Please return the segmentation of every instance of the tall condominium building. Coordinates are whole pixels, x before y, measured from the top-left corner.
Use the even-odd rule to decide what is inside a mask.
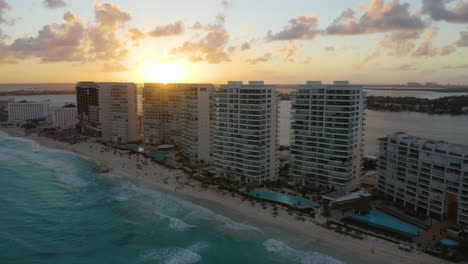
[[[51,109],[51,113],[52,125],[57,128],[60,129],[66,129],[75,128],[78,122],[77,115],[77,108],[74,104],[68,103],[67,102],[64,106],[60,107],[55,107]]]
[[[214,89],[214,86],[210,84],[181,84],[179,87],[182,93],[181,100],[181,114],[180,118],[181,124],[181,140],[180,144],[182,152],[186,158],[195,162],[199,161],[210,162],[211,133],[210,128],[210,108],[211,110],[210,98]]]
[[[139,132],[137,108],[137,89],[135,83],[109,83],[103,85],[109,86],[110,92],[110,107],[111,133],[111,141],[115,143],[122,143],[135,142],[139,140]]]
[[[93,82],[78,82],[76,86],[77,110],[79,125],[82,131],[91,135],[98,137],[100,137],[102,133],[101,128],[101,121],[99,112],[100,100],[100,91],[97,83]]]
[[[104,141],[113,141],[117,143],[124,143],[138,140],[138,124],[136,100],[136,86],[132,83],[111,83],[79,82],[76,87],[79,123],[82,130],[102,139]]]
[[[256,184],[276,180],[278,173],[276,148],[277,144],[277,100],[275,87],[266,85],[261,81],[252,81],[245,85],[241,82],[230,82],[226,85],[222,85],[215,93],[213,111],[213,135],[212,156],[213,162],[220,174],[230,179]]]
[[[30,120],[34,120],[46,118],[49,116],[49,111],[50,103],[49,101],[37,102],[31,102],[24,100],[16,102],[8,102],[8,122],[20,122]]]
[[[380,139],[380,150],[378,176],[378,190],[386,197],[403,206],[439,219],[456,219],[458,224],[468,227],[468,146],[447,143],[418,137],[404,133],[396,133]]]
[[[166,84],[148,83],[144,85],[143,94],[143,132],[145,144],[156,144],[171,143],[179,146],[183,155],[191,161],[196,162],[200,161],[209,162],[210,158],[210,99],[214,86],[210,84]]]
[[[335,81],[333,85],[324,85],[319,81],[310,81],[305,85],[298,86],[294,93],[292,104],[290,150],[290,174],[297,184],[334,188],[334,189],[348,191],[358,187],[360,180],[363,137],[365,121],[365,100],[366,96],[362,86],[356,85],[351,85],[346,81]]]
[[[180,120],[181,100],[182,94],[177,84],[145,83],[143,90],[143,130],[144,142],[148,144],[161,144],[165,143],[178,144],[181,139],[181,124]]]

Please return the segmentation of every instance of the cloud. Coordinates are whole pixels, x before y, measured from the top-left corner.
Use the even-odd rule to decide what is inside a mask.
[[[300,50],[300,47],[296,46],[295,42],[293,41],[289,41],[288,44],[288,46],[279,50],[281,53],[285,53],[286,55],[286,57],[284,59],[285,62],[294,62],[294,57],[296,53]]]
[[[7,38],[9,37],[5,34],[4,33],[2,29],[0,29],[0,41],[5,40]]]
[[[372,54],[365,58],[362,62],[357,65],[357,68],[360,68],[372,61],[383,55],[401,57],[407,56],[424,57],[447,56],[453,54],[456,50],[456,46],[452,44],[446,45],[442,47],[433,47],[433,40],[437,37],[438,33],[437,28],[431,28],[426,30],[423,40],[417,43],[422,34],[418,31],[398,31],[387,34],[379,41],[377,47]]]
[[[274,33],[270,30],[267,35],[266,39],[270,41],[300,40],[308,40],[313,39],[316,35],[320,33],[320,32],[317,28],[319,20],[319,15],[313,15],[311,16],[300,16],[296,18],[290,19],[288,25],[284,27],[284,29],[278,32]]]
[[[392,56],[397,56],[397,57],[409,55],[413,51],[416,46],[416,41],[420,38],[421,34],[419,31],[396,31],[398,32],[393,32],[389,34],[385,35],[383,39],[379,41],[379,48],[385,50],[387,55]]]
[[[447,65],[442,67],[442,69],[468,69],[468,64],[463,64],[465,65]]]
[[[139,46],[139,42],[145,38],[146,36],[143,32],[136,28],[130,28],[128,31],[130,40],[134,43],[134,46]]]
[[[91,43],[90,54],[92,54],[92,59],[108,60],[113,59],[117,60],[122,58],[127,54],[128,50],[126,49],[124,44],[117,34],[119,30],[125,26],[131,19],[130,13],[121,10],[120,6],[116,4],[104,3],[95,0],[94,7],[94,16],[97,24],[89,28],[88,36]]]
[[[0,24],[5,23],[9,22],[8,21],[5,16],[8,11],[12,10],[12,6],[5,0],[0,0]]]
[[[409,63],[405,63],[407,64],[403,64],[396,68],[395,70],[404,71],[412,71],[417,69],[415,64]]]
[[[247,59],[246,61],[250,64],[254,65],[258,63],[271,61],[272,59],[272,54],[270,53],[265,53],[265,54],[259,57],[251,59]]]
[[[186,56],[190,61],[195,62],[205,61],[212,64],[217,64],[223,62],[230,62],[229,50],[228,44],[230,35],[225,28],[224,25],[229,4],[227,1],[223,1],[221,11],[217,14],[215,23],[213,24],[203,25],[198,22],[194,24],[192,28],[201,32],[197,39],[192,41],[185,41],[182,45],[171,50],[170,54],[174,56]]]
[[[104,3],[99,2],[101,1],[95,1],[94,6],[94,11],[95,19],[99,27],[103,28],[107,30],[113,30],[117,29],[122,26],[127,22],[131,20],[131,15],[127,12],[121,10],[120,6],[116,4]]]
[[[250,50],[252,45],[251,44],[252,41],[248,41],[250,42],[244,42],[243,44],[236,46],[230,46],[228,49],[228,53],[230,54],[234,52],[241,51],[245,51]]]
[[[43,26],[34,37],[25,37],[16,39],[9,45],[3,43],[0,52],[1,61],[7,61],[11,62],[15,60],[37,58],[44,62],[57,62],[61,61],[70,62],[87,62],[99,60],[112,62],[114,63],[124,57],[127,53],[125,39],[120,37],[119,32],[124,28],[131,17],[127,12],[122,11],[118,5],[103,3],[95,0],[94,5],[95,24],[88,24],[81,18],[70,12],[64,14],[62,23],[54,23]]]
[[[300,63],[303,64],[308,64],[312,63],[313,60],[312,57],[308,56],[307,57],[301,60]]]
[[[468,31],[462,31],[464,32],[460,32],[460,38],[456,43],[457,46],[460,47],[468,47]]]
[[[11,53],[20,59],[34,57],[40,58],[44,62],[69,61],[82,61],[86,59],[86,25],[84,21],[73,14],[73,13],[68,12],[63,16],[64,22],[61,24],[52,24],[44,26],[38,33],[37,37],[22,38],[16,39],[9,47]]]
[[[422,10],[424,14],[428,14],[432,19],[438,21],[443,20],[448,22],[459,23],[468,23],[468,3],[464,1],[459,1],[455,6],[450,9],[448,9],[446,5],[453,1],[441,0],[423,0],[423,5]]]
[[[356,12],[351,9],[347,9],[326,28],[326,33],[332,35],[349,35],[366,34],[379,32],[400,31],[420,31],[426,28],[427,24],[422,20],[418,13],[410,13],[410,3],[402,3],[398,0],[393,0],[387,4],[382,0],[372,0],[369,6],[359,18],[356,13]]]
[[[354,65],[355,68],[359,70],[360,69],[367,65],[367,64],[381,56],[381,51],[380,49],[376,49],[375,51],[366,57],[359,63]]]
[[[178,35],[182,34],[184,31],[184,26],[183,22],[179,20],[172,24],[162,25],[164,26],[158,26],[154,29],[148,33],[149,36],[156,37],[156,38],[161,37],[171,36]]]
[[[7,64],[17,63],[18,60],[17,59],[14,55],[9,46],[4,43],[0,41],[0,63],[9,63]]]
[[[61,8],[66,6],[67,5],[65,1],[63,0],[44,0],[43,3],[47,8]]]
[[[437,29],[434,29],[434,28],[427,31],[424,40],[420,43],[416,49],[412,54],[413,56],[420,57],[446,56],[451,54],[456,51],[456,49],[454,45],[447,45],[441,48],[437,48],[433,47],[432,42],[435,37],[437,37],[438,33]]]
[[[330,52],[335,51],[335,47],[333,46],[326,46],[325,49],[325,51],[329,51]]]
[[[102,72],[123,72],[128,71],[127,67],[120,63],[112,63],[114,64],[109,63],[105,63],[102,68]]]

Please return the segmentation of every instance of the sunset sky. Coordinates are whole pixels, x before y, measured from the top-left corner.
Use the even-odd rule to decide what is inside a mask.
[[[9,83],[99,81],[168,82],[209,82],[220,83],[229,80],[264,80],[270,83],[302,83],[308,80],[349,80],[356,83],[403,83],[412,81],[468,84],[468,1],[456,0],[326,0],[229,0],[107,0],[0,0],[0,83]]]

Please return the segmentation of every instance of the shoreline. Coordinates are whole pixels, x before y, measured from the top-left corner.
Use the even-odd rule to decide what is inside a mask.
[[[273,217],[273,211],[271,206],[264,210],[259,203],[251,205],[249,201],[241,202],[242,198],[237,196],[233,198],[228,192],[223,196],[223,191],[211,189],[201,189],[198,182],[188,178],[181,170],[171,170],[150,161],[142,156],[136,155],[129,156],[126,151],[111,149],[107,151],[101,151],[102,145],[98,143],[82,143],[73,145],[38,136],[34,134],[26,136],[19,129],[1,128],[2,131],[13,137],[31,140],[46,148],[69,151],[99,166],[104,166],[110,170],[109,177],[115,174],[138,182],[195,203],[211,209],[215,212],[231,217],[235,220],[268,230],[287,233],[306,241],[306,245],[321,253],[326,254],[340,261],[346,262],[349,258],[354,263],[392,263],[399,262],[403,264],[408,263],[440,263],[442,260],[420,252],[405,252],[399,249],[397,245],[373,237],[365,236],[364,240],[354,239],[323,228],[312,222],[297,221],[294,215],[289,216],[285,209],[279,208],[277,217]]]

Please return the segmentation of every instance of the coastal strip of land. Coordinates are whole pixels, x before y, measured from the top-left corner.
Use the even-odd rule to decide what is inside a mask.
[[[300,221],[293,215],[288,214],[287,210],[280,207],[276,216],[271,205],[264,209],[260,203],[251,203],[236,195],[228,195],[225,191],[203,187],[199,182],[190,178],[181,170],[170,169],[153,162],[143,156],[136,154],[130,155],[128,151],[116,150],[94,142],[85,142],[71,145],[67,143],[57,141],[34,134],[25,136],[22,130],[14,128],[2,128],[3,131],[14,137],[22,137],[32,140],[45,147],[73,152],[78,155],[101,166],[108,168],[110,172],[101,174],[105,177],[115,177],[122,176],[132,180],[137,180],[149,186],[153,186],[167,192],[178,194],[185,198],[217,205],[234,216],[236,220],[251,223],[257,226],[266,226],[283,230],[309,241],[314,246],[327,249],[344,260],[348,259],[359,260],[363,263],[398,263],[402,264],[419,263],[441,263],[439,259],[417,251],[407,252],[400,250],[396,244],[369,236],[365,236],[363,240],[355,239],[324,228],[314,221]]]

